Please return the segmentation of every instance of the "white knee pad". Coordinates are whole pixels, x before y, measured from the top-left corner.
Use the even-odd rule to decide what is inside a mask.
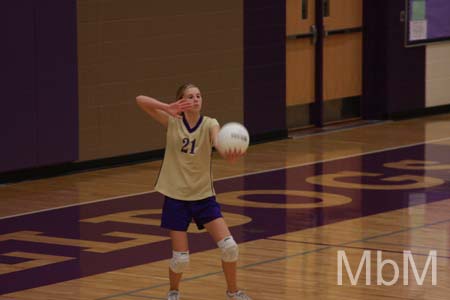
[[[188,251],[184,252],[173,251],[173,256],[171,260],[170,261],[170,269],[175,273],[183,273],[183,272],[188,265],[189,263],[189,253]]]
[[[221,249],[222,253],[222,260],[225,262],[235,262],[238,260],[239,252],[238,246],[234,240],[232,236],[228,236],[218,242],[218,247]]]

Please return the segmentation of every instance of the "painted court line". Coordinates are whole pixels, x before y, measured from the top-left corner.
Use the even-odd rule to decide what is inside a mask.
[[[137,294],[136,295],[134,294],[129,294],[126,296],[137,297],[135,298],[146,299],[152,299],[167,300],[166,298],[157,297],[149,296],[145,296]]]
[[[259,174],[275,171],[294,168],[311,165],[322,163],[330,162],[338,160],[373,154],[383,152],[427,144],[436,143],[443,141],[450,140],[450,136],[446,138],[436,139],[418,143],[409,144],[401,146],[392,147],[371,151],[363,152],[355,154],[329,159],[311,162],[306,163],[296,164],[289,166],[282,167],[269,169],[241,174],[237,175],[229,176],[214,180],[214,182],[217,182],[229,179],[242,177]],[[8,216],[0,217],[0,220],[6,219],[38,213],[60,209],[65,208],[77,206],[81,206],[89,204],[102,202],[122,198],[136,196],[154,192],[154,190],[149,190],[149,191],[106,198],[85,202],[50,208],[23,213]]]
[[[262,261],[255,263],[244,265],[237,268],[240,269],[245,269],[278,261],[280,261],[295,257],[303,256],[308,254],[321,252],[321,251],[330,249],[338,247],[343,247],[355,243],[361,242],[368,241],[382,237],[390,236],[396,234],[419,229],[425,228],[439,224],[450,222],[450,218],[435,222],[407,228],[399,230],[376,235],[361,239],[339,244],[334,245],[330,246],[326,246],[319,248],[312,250],[305,251],[289,255],[271,259]],[[102,300],[111,299],[150,290],[169,285],[168,283],[161,284],[117,294],[112,295],[96,299],[97,300]],[[212,272],[187,278],[182,280],[182,282],[185,282],[220,274],[222,273],[222,270],[217,272]]]
[[[138,293],[140,292],[149,290],[154,289],[165,286],[169,286],[169,284],[167,283],[161,283],[163,284],[159,284],[148,287],[133,290],[126,292],[115,294],[95,299],[97,300],[101,300],[110,299],[123,296],[132,295],[130,294],[137,295],[134,293]],[[194,280],[201,278],[209,277],[210,276],[220,274],[222,273],[222,269],[221,271],[207,273],[191,277],[186,278],[181,280],[182,282],[186,282]]]
[[[366,238],[359,240],[338,244],[320,243],[314,242],[310,242],[295,240],[284,239],[278,238],[266,238],[269,240],[280,241],[309,244],[325,246],[342,247],[351,244],[360,242],[371,241],[375,243],[382,244],[397,246],[413,248],[417,248],[430,249],[432,248],[425,246],[417,246],[408,244],[394,243],[374,241],[372,240],[388,236],[390,236],[395,234],[429,227],[446,223],[450,222],[450,219],[446,219],[444,220],[438,221],[431,223],[410,227],[396,231],[385,233],[387,234],[382,234]],[[450,251],[450,249],[444,248],[433,248],[433,250]],[[445,199],[441,201],[450,200],[450,199]]]
[[[313,245],[319,245],[323,246],[325,245],[336,248],[346,248],[351,249],[368,250],[375,251],[379,250],[385,252],[401,254],[403,254],[403,251],[386,249],[379,248],[365,247],[361,247],[345,245],[335,244],[318,243],[301,241],[291,240],[285,239],[287,240],[275,238],[269,238],[266,240],[280,241],[282,242],[295,243]],[[428,257],[428,254],[416,253],[412,253],[413,255],[418,256],[423,256]],[[450,256],[441,256],[437,255],[436,257],[447,259],[450,259]],[[397,246],[403,246],[400,244],[391,244]],[[437,249],[432,249],[428,247],[427,248],[427,249],[432,250],[439,250]],[[406,250],[410,250],[409,247],[408,249],[404,249]]]
[[[381,244],[397,246],[413,248],[431,249],[431,248],[427,246],[423,246],[408,244],[401,244],[397,243],[383,242],[374,241],[374,243]],[[433,247],[433,250],[446,251],[450,252],[450,248],[437,248]]]
[[[390,120],[385,121],[381,120],[382,121],[375,121],[372,123],[365,124],[361,125],[349,125],[342,128],[336,129],[329,129],[321,132],[317,132],[315,133],[294,135],[290,136],[291,139],[296,140],[302,139],[307,137],[316,136],[320,136],[332,133],[343,132],[348,131],[353,129],[362,128],[380,125],[394,122]]]

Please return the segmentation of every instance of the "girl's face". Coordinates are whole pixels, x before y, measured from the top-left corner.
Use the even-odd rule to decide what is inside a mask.
[[[184,95],[184,99],[185,99],[193,104],[193,106],[189,111],[195,112],[199,112],[201,110],[202,104],[202,97],[199,89],[195,87],[193,87],[185,90]]]

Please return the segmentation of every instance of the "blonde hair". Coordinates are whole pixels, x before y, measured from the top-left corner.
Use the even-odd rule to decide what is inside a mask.
[[[176,94],[176,100],[178,100],[182,99],[186,90],[190,88],[198,88],[197,86],[191,83],[186,83],[179,87]]]

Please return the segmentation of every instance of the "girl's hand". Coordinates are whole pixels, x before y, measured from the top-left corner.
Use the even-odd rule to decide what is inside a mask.
[[[245,152],[243,152],[240,150],[232,149],[234,150],[229,150],[224,152],[220,152],[220,153],[224,159],[225,159],[231,163],[235,163],[237,160],[245,155]]]
[[[176,118],[181,118],[181,113],[188,110],[192,108],[193,106],[192,102],[190,102],[183,98],[175,102],[168,104],[166,111],[168,113],[172,116]]]

